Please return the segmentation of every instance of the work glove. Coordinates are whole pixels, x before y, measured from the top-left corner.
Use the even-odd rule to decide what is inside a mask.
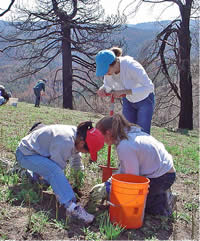
[[[111,183],[111,179],[109,179],[105,182],[100,184],[95,185],[90,191],[89,196],[90,201],[97,202],[102,202],[107,199],[108,199],[110,190]]]

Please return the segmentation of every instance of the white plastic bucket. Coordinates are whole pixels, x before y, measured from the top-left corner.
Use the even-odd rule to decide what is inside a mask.
[[[19,98],[9,98],[9,103],[8,101],[9,105],[17,107],[18,99]]]

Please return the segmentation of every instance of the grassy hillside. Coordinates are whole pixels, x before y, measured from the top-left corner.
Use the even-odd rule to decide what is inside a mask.
[[[68,110],[43,106],[40,108],[34,108],[32,104],[28,104],[20,102],[17,107],[9,106],[0,106],[0,190],[1,194],[0,199],[0,239],[11,239],[20,240],[27,239],[31,240],[66,239],[105,240],[111,238],[110,232],[113,234],[113,239],[128,240],[164,240],[171,239],[175,240],[192,239],[199,240],[198,222],[199,218],[198,206],[199,178],[199,154],[198,131],[174,131],[163,128],[152,127],[152,135],[162,142],[173,156],[177,173],[177,179],[172,189],[178,195],[178,199],[175,211],[172,218],[168,219],[163,217],[145,215],[143,227],[136,230],[120,230],[111,226],[111,231],[108,231],[108,223],[104,220],[108,212],[108,203],[92,205],[88,200],[88,193],[92,186],[101,182],[102,174],[98,164],[106,164],[107,154],[107,147],[100,151],[98,162],[89,164],[87,155],[83,155],[83,161],[85,165],[85,170],[81,177],[81,184],[77,185],[73,180],[72,173],[67,169],[66,174],[72,186],[78,188],[77,197],[87,210],[94,213],[96,219],[91,225],[87,227],[80,223],[73,221],[66,221],[64,207],[59,207],[53,194],[51,189],[44,191],[39,187],[32,186],[27,179],[22,177],[18,174],[11,173],[10,171],[15,161],[15,150],[21,138],[24,137],[34,122],[41,121],[45,124],[71,124],[76,125],[85,120],[91,120],[95,122],[103,116],[98,114]],[[112,151],[112,166],[117,166],[117,160],[114,148]]]

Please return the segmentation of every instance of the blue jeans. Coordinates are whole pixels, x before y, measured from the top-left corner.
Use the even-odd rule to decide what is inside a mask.
[[[153,114],[155,103],[155,97],[153,93],[150,93],[148,97],[141,101],[135,103],[129,102],[125,96],[123,99],[123,114],[126,119],[130,122],[138,125],[143,129],[141,130],[149,134],[150,134],[151,122]]]
[[[149,192],[147,196],[145,212],[150,214],[157,215],[164,215],[164,216],[168,215],[166,208],[167,206],[167,196],[166,192],[172,185],[175,181],[176,177],[176,173],[167,173],[157,178],[149,178],[150,180]]]
[[[36,89],[34,89],[34,93],[36,97],[35,102],[35,106],[39,106],[40,104],[40,90]]]
[[[76,199],[73,190],[66,177],[63,170],[53,161],[46,157],[44,157],[40,155],[25,155],[18,149],[17,148],[16,154],[16,158],[21,167],[28,169],[38,174],[44,178],[51,186],[54,192],[60,203],[61,204],[65,205],[65,207],[68,207],[71,201],[76,201]]]

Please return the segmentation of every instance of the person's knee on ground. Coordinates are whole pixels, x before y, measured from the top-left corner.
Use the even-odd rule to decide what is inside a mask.
[[[145,209],[145,213],[153,215],[157,215],[169,217],[173,214],[174,209],[177,198],[177,196],[173,194],[172,193],[170,189],[168,189],[168,190],[160,194],[152,195],[148,197],[147,198],[147,204]]]

